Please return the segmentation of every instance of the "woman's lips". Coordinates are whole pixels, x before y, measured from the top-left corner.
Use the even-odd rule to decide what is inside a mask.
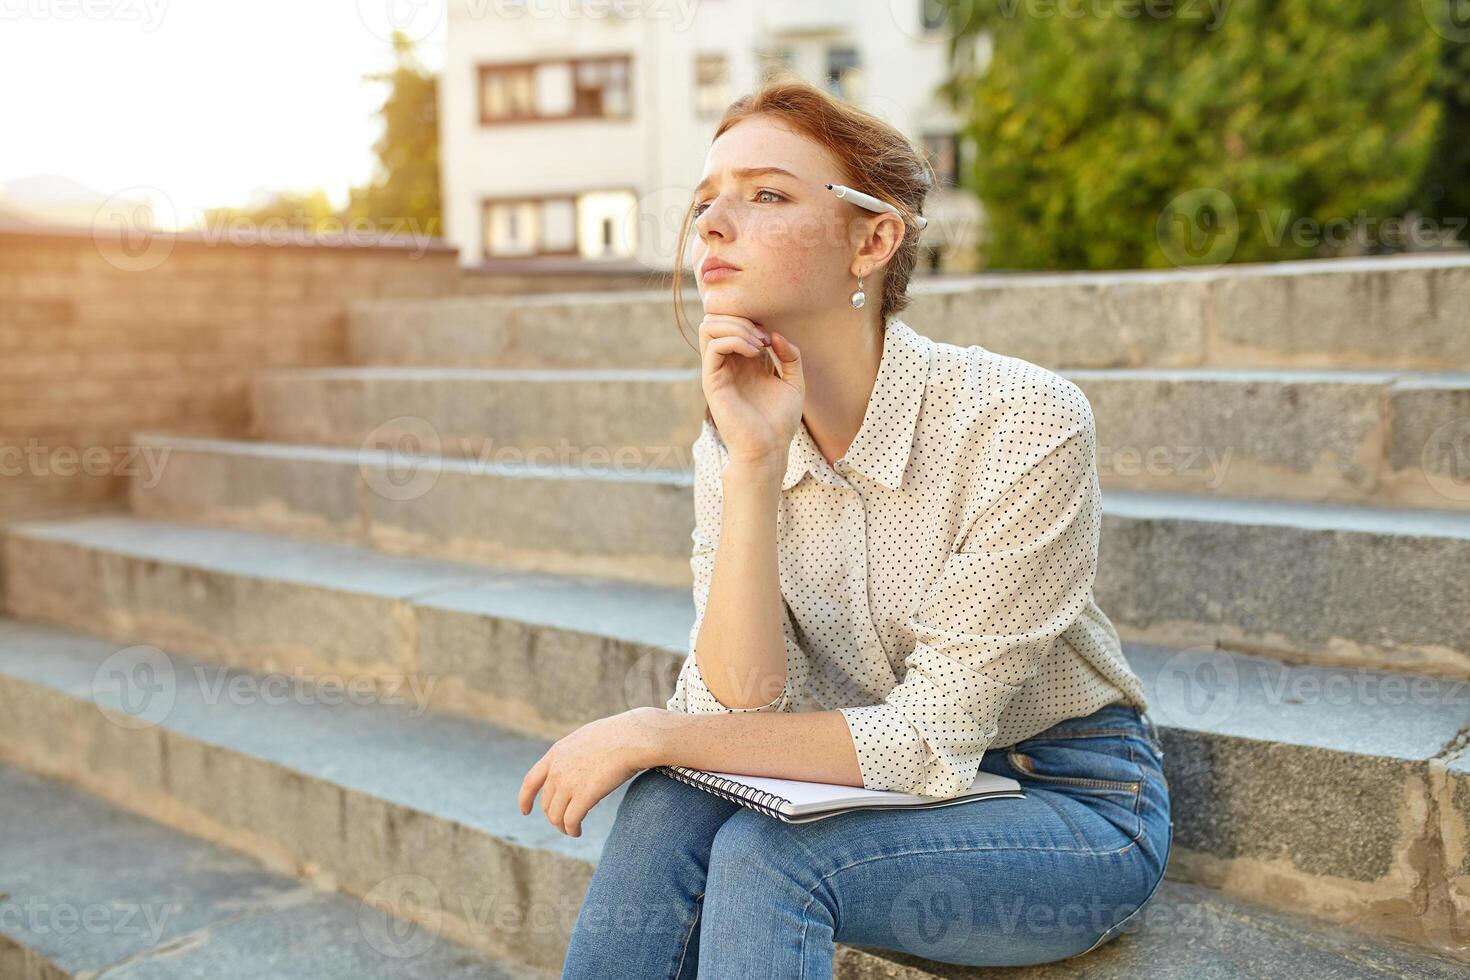
[[[718,282],[730,277],[743,270],[736,269],[729,267],[717,267],[705,271],[702,275],[702,280],[707,283]]]

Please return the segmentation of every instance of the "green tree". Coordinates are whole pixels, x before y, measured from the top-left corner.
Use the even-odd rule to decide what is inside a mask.
[[[1295,258],[1332,253],[1320,235],[1347,221],[1381,221],[1401,214],[1420,188],[1438,130],[1442,110],[1430,95],[1443,40],[1427,23],[1420,3],[1383,5],[1366,0],[1235,0],[1224,7],[1182,2],[1162,16],[1159,4],[1028,4],[1015,0],[953,0],[948,11],[958,44],[980,30],[991,33],[994,54],[987,68],[957,64],[947,92],[961,110],[979,153],[963,182],[983,198],[989,222],[986,265],[1005,268],[1120,268]]]
[[[437,116],[437,78],[423,67],[414,51],[414,42],[401,32],[393,32],[393,50],[396,64],[391,72],[366,75],[367,80],[389,83],[389,92],[379,111],[384,129],[374,146],[378,166],[370,184],[352,189],[345,216],[350,220],[366,219],[386,233],[440,236],[442,227],[439,166],[439,134]]]
[[[1470,28],[1449,21],[1451,0],[1438,0],[1441,29],[1447,38],[1442,48],[1439,78],[1434,86],[1437,100],[1442,105],[1442,119],[1433,154],[1417,206],[1424,214],[1452,234],[1457,230],[1460,241],[1470,241],[1470,234],[1463,223],[1470,219]]]

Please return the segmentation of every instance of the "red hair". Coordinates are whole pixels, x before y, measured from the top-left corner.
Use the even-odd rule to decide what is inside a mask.
[[[832,183],[842,183],[894,205],[903,217],[907,232],[884,268],[880,314],[882,324],[909,304],[907,288],[919,254],[919,230],[912,217],[921,213],[926,196],[936,183],[935,173],[926,155],[891,124],[803,80],[784,76],[769,80],[727,107],[711,141],[742,120],[759,115],[770,115],[827,149],[840,169]],[[692,201],[679,231],[673,282],[673,298],[677,325],[683,334],[682,261],[694,218]]]

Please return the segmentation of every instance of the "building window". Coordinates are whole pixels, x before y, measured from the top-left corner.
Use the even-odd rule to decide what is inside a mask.
[[[958,185],[961,173],[960,144],[958,134],[951,132],[944,133],[930,133],[922,135],[921,144],[934,170],[941,188],[952,188]]]
[[[535,70],[531,67],[490,69],[482,66],[482,117],[502,121],[507,121],[532,118],[536,115],[534,95]]]
[[[593,118],[624,119],[631,117],[631,60],[629,55],[549,60],[523,63],[483,64],[479,66],[480,88],[481,125]]]
[[[857,101],[862,97],[861,80],[861,71],[857,49],[849,46],[829,48],[827,54],[826,86],[831,94],[849,101]]]
[[[580,194],[488,199],[483,202],[483,255],[484,259],[549,256],[596,258],[633,258],[636,254],[636,197],[630,190],[585,191]]]
[[[695,99],[696,113],[701,117],[718,116],[727,107],[730,101],[728,60],[724,54],[705,54],[696,56],[695,75]]]

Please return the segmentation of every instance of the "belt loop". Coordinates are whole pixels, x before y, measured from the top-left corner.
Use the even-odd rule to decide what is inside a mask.
[[[1163,745],[1157,729],[1151,717],[1146,713],[1141,713],[1141,716],[1144,720],[1151,738],[1162,756],[1163,753]]]

